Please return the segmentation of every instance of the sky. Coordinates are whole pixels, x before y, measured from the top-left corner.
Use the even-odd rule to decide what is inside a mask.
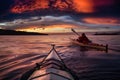
[[[119,4],[120,6],[120,0],[0,0],[0,6],[1,4],[0,11],[0,29],[8,29],[21,31],[36,32],[50,33],[50,32],[54,33],[65,32],[70,32],[70,29],[73,28],[80,32],[90,32],[109,31],[120,31],[120,9]]]

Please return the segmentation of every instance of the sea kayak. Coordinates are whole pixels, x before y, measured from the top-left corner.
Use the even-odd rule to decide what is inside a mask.
[[[42,62],[38,64],[38,62],[34,68],[28,71],[24,74],[22,76],[20,80],[79,80],[77,76],[75,75],[73,71],[72,71],[68,68],[67,67],[63,61],[62,59],[57,52],[54,47],[53,47],[48,54],[43,60]]]
[[[91,48],[102,50],[107,52],[108,50],[108,45],[104,45],[95,43],[87,43],[89,44],[82,43],[78,41],[75,39],[71,39],[72,44],[78,45],[78,46]]]

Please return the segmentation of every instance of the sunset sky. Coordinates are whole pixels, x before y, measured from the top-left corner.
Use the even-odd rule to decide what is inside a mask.
[[[24,31],[33,32],[41,32],[45,33],[50,32],[54,33],[59,32],[70,32],[70,29],[73,28],[81,32],[85,32],[112,31],[120,31],[120,7],[119,9],[120,1],[118,0],[0,0],[0,6],[1,4],[0,11],[0,29],[8,29]]]

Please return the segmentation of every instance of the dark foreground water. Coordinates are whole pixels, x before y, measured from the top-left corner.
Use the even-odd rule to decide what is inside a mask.
[[[64,60],[67,66],[72,70],[79,76],[80,80],[120,80],[120,36],[116,35],[117,36],[97,36],[89,35],[89,38],[94,42],[104,44],[109,44],[109,47],[115,50],[109,50],[109,52],[107,53],[103,51],[100,51],[91,49],[87,49],[81,48],[77,46],[71,45],[70,42],[69,38],[74,38],[77,36],[71,35],[50,35],[48,36],[0,36],[0,80],[19,80],[22,74],[26,72],[28,70],[35,66],[35,63],[40,62],[47,54],[51,48],[50,44],[55,44],[57,45],[56,48],[60,55]]]

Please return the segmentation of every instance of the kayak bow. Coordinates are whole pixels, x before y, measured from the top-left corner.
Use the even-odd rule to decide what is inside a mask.
[[[53,47],[49,53],[48,52],[48,56],[45,57],[41,63],[42,64],[39,64],[37,63],[36,67],[35,67],[24,74],[23,75],[20,80],[79,80],[77,76],[75,75],[73,71],[72,71],[68,68],[67,67],[57,52],[54,47],[53,45]]]

